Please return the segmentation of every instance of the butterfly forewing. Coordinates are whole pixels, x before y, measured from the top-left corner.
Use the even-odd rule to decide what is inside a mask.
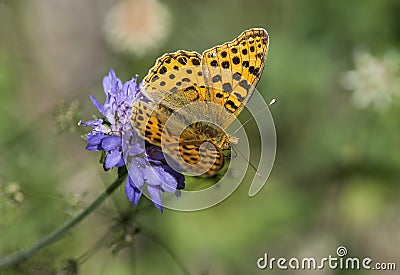
[[[151,69],[146,77],[145,76],[142,92],[150,99],[154,102],[164,105],[174,110],[191,102],[196,101],[203,101],[205,97],[204,90],[197,89],[196,87],[205,87],[205,83],[201,65],[201,55],[195,52],[178,51],[178,52],[164,55],[158,59],[155,66]]]
[[[233,115],[228,124],[240,113],[243,107],[249,99],[257,84],[260,78],[264,68],[268,51],[268,33],[263,29],[252,29],[244,32],[237,38],[231,42],[226,43],[208,50],[203,53],[203,68],[205,68],[205,81],[208,87],[212,87],[210,101],[219,102],[227,111]]]

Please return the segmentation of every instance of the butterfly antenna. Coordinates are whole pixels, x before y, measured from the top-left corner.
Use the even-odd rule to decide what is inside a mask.
[[[247,159],[247,158],[240,150],[236,148],[235,152],[238,152],[249,164],[254,170],[256,174],[256,175],[262,179],[266,179],[264,175],[263,174],[258,172],[256,167],[251,163],[249,159]]]
[[[246,121],[237,129],[232,133],[234,134],[236,133],[248,123],[253,120],[254,120],[254,117],[258,115],[270,106],[276,102],[276,99],[272,99],[268,105],[257,112],[255,114],[252,118],[250,118]]]

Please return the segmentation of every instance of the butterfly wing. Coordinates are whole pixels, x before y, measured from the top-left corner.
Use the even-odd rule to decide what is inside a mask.
[[[251,96],[260,78],[264,68],[268,51],[269,40],[267,30],[261,29],[251,29],[244,32],[237,38],[232,41],[205,51],[202,57],[202,61],[206,85],[210,90],[208,101],[215,102],[223,106],[228,113],[232,114],[229,119],[225,123],[226,128],[236,116],[238,116],[244,106]]]
[[[172,167],[176,170],[192,175],[214,176],[224,165],[224,157],[218,146],[212,142],[204,142],[204,140],[192,140],[190,141],[181,141],[178,143],[172,143],[163,147],[163,152],[167,153],[167,158],[170,157],[178,166]]]
[[[137,101],[133,104],[132,115],[132,124],[145,139],[156,146],[162,147],[167,159],[169,158],[172,160],[171,164],[175,170],[194,175],[202,175],[211,176],[215,174],[220,170],[224,163],[222,152],[213,142],[206,142],[203,140],[196,140],[197,137],[190,129],[185,131],[181,134],[182,126],[178,124],[179,120],[171,119],[172,124],[165,127],[166,122],[170,116],[164,110],[159,108],[151,102],[148,103]]]
[[[142,91],[144,95],[155,103],[159,103],[173,110],[177,109],[192,102],[199,101],[204,101],[205,97],[205,83],[201,63],[201,55],[196,52],[179,51],[174,53],[164,55],[157,60],[155,66],[151,69],[146,77],[145,77]]]
[[[166,122],[170,115],[163,109],[158,108],[153,102],[147,102],[135,101],[132,107],[132,116],[131,118],[132,124],[139,134],[143,137],[149,142],[157,146],[161,147],[162,138],[169,143],[175,143],[179,142],[179,133],[175,132],[170,132],[179,127],[168,127],[171,131],[167,131],[163,128]]]

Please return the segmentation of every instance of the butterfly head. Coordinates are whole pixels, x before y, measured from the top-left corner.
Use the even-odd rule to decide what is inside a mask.
[[[237,137],[233,136],[229,136],[223,135],[220,140],[219,143],[219,145],[222,151],[225,150],[230,150],[232,145],[233,144],[237,144],[239,140]]]

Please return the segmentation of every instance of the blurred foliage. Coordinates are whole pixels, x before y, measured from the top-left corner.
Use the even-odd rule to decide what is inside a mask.
[[[354,52],[361,49],[378,58],[389,51],[400,51],[399,0],[355,0],[349,1],[283,0],[161,1],[172,16],[168,38],[141,57],[111,49],[104,38],[104,19],[114,4],[110,1],[0,1],[0,230],[0,256],[28,246],[46,235],[79,210],[95,198],[116,175],[112,172],[105,173],[98,164],[99,155],[84,150],[85,145],[80,136],[85,130],[74,127],[79,119],[88,119],[97,112],[90,102],[89,94],[102,97],[101,79],[112,67],[124,81],[138,74],[140,80],[160,55],[180,49],[202,51],[215,45],[231,40],[248,27],[265,27],[270,35],[270,50],[266,68],[258,87],[266,100],[278,99],[271,109],[276,125],[278,145],[275,165],[266,186],[253,199],[247,196],[249,180],[254,172],[249,170],[247,178],[235,193],[219,205],[203,211],[187,213],[166,210],[162,215],[144,199],[136,208],[128,203],[122,187],[113,195],[112,199],[69,235],[18,266],[7,270],[7,274],[74,274],[75,270],[83,274],[181,274],[187,269],[192,274],[251,274],[267,272],[257,270],[256,260],[266,252],[274,257],[329,256],[340,245],[346,246],[351,256],[368,257],[381,262],[398,261],[400,255],[399,180],[400,155],[397,150],[400,139],[400,119],[399,98],[394,97],[387,109],[356,108],[352,100],[352,93],[341,86],[342,75],[354,68]],[[322,270],[319,274],[351,274],[351,271]],[[255,125],[250,123],[246,126],[248,133],[256,133]],[[259,149],[256,143],[250,147],[255,155]],[[143,20],[142,32],[149,27]],[[243,113],[242,120],[248,119],[248,113]]]

